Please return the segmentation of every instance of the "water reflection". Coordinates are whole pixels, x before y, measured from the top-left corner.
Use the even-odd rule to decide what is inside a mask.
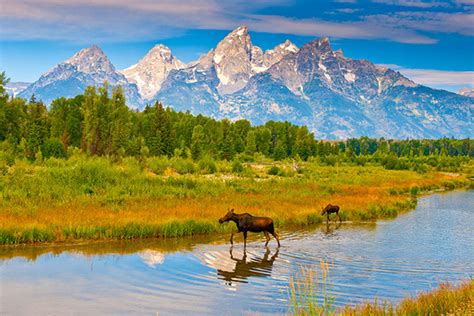
[[[150,249],[146,249],[137,253],[140,258],[142,258],[143,262],[147,265],[152,268],[154,268],[158,265],[160,265],[164,263],[165,259],[165,254],[160,251]]]
[[[337,222],[333,224],[329,222],[326,222],[326,223],[323,227],[322,231],[326,236],[331,237],[336,235],[336,231],[340,228],[342,224],[341,222]]]
[[[233,282],[248,283],[248,278],[253,277],[270,277],[275,259],[278,257],[279,249],[276,250],[274,254],[270,257],[270,249],[267,247],[263,257],[259,257],[254,255],[247,257],[247,251],[244,249],[242,257],[234,257],[233,251],[233,247],[230,247],[229,251],[230,259],[234,261],[235,264],[231,270],[217,269],[217,274],[219,279],[224,280],[227,285],[232,286]]]

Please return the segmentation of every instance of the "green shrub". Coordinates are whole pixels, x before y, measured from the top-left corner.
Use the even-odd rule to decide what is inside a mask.
[[[235,160],[237,160],[243,162],[253,162],[255,161],[255,157],[251,155],[245,153],[241,153],[237,155],[236,154]]]
[[[283,172],[282,171],[279,167],[275,166],[272,166],[268,171],[267,173],[270,175],[279,175]]]
[[[244,172],[245,168],[240,161],[236,160],[234,160],[232,164],[232,172],[235,173],[240,173]]]
[[[180,174],[191,174],[195,173],[196,169],[195,165],[191,159],[179,158],[172,158],[171,161],[171,165],[174,170]]]
[[[198,164],[199,169],[202,174],[213,174],[217,172],[217,167],[215,162],[211,157],[207,156],[206,156],[199,161]]]
[[[52,157],[61,158],[66,158],[66,151],[63,145],[59,139],[55,138],[50,138],[41,146],[41,150],[42,154],[45,159]]]
[[[166,168],[170,166],[170,162],[167,157],[163,156],[161,157],[153,157],[149,158],[146,160],[146,164],[150,170],[151,169],[155,174],[159,175],[163,175]]]

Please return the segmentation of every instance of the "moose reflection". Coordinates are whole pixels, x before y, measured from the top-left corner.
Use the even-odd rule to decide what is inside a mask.
[[[224,280],[227,285],[232,285],[233,282],[248,283],[247,279],[251,277],[270,277],[272,272],[273,264],[277,257],[279,252],[278,247],[274,254],[270,258],[270,249],[266,247],[266,251],[263,258],[253,257],[248,260],[246,250],[244,250],[242,258],[237,258],[233,256],[232,246],[229,251],[230,259],[234,261],[235,265],[232,271],[228,271],[221,269],[217,269],[217,272],[219,279]]]
[[[335,227],[331,228],[331,224],[327,221],[325,226],[322,230],[323,234],[324,234],[329,237],[334,236],[336,232],[341,226],[341,222],[336,222],[336,223]]]
[[[219,223],[221,224],[225,222],[231,221],[235,222],[238,230],[238,232],[242,232],[244,237],[244,249],[246,246],[247,232],[262,232],[265,234],[266,240],[265,246],[267,246],[270,240],[269,234],[273,235],[277,241],[279,247],[280,247],[280,243],[277,235],[274,230],[274,225],[272,219],[267,217],[256,217],[251,215],[247,213],[239,214],[234,213],[234,209],[230,209],[225,216],[219,219]],[[233,244],[233,232],[230,239],[230,243]]]

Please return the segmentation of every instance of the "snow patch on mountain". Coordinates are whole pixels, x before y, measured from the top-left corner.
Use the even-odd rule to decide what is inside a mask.
[[[151,100],[161,88],[162,83],[167,77],[171,71],[184,68],[186,65],[174,56],[169,48],[164,45],[160,44],[153,47],[138,63],[120,71],[128,80],[128,81],[136,84],[141,96],[145,100]]]

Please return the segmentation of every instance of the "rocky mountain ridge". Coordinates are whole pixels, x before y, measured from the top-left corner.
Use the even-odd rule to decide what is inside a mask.
[[[366,60],[357,60],[345,57],[342,50],[332,50],[329,38],[321,38],[310,42],[298,48],[288,40],[265,52],[260,47],[253,45],[247,27],[241,26],[230,33],[205,55],[186,65],[173,56],[169,48],[162,45],[155,46],[136,64],[118,72],[97,46],[81,51],[44,75],[20,96],[34,93],[41,98],[57,96],[69,96],[81,93],[86,84],[100,85],[105,79],[112,85],[120,84],[126,87],[128,103],[139,108],[146,102],[159,101],[175,109],[208,115],[218,118],[248,119],[254,123],[263,123],[269,120],[287,120],[296,124],[305,124],[320,138],[338,139],[365,135],[390,138],[401,138],[474,137],[472,118],[474,107],[474,99],[445,91],[432,89],[419,85],[393,70],[376,65]]]

